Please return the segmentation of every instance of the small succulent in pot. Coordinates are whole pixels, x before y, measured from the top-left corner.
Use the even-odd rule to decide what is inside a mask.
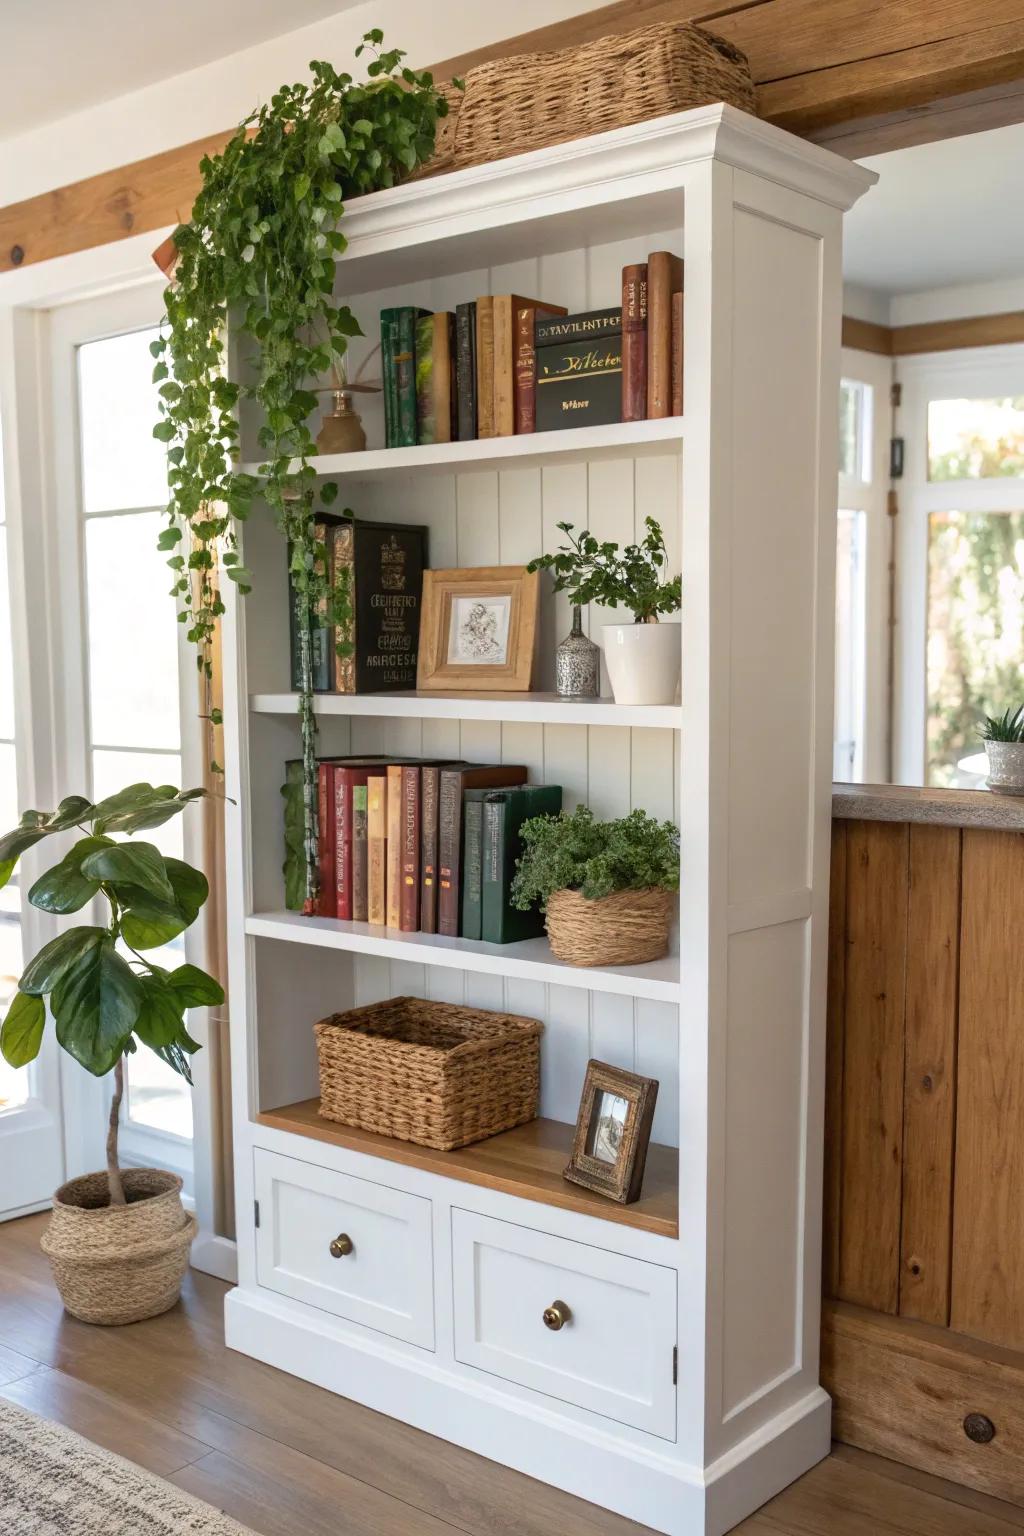
[[[566,592],[575,607],[594,602],[611,609],[624,608],[633,614],[633,623],[604,625],[601,634],[615,702],[629,704],[666,704],[674,702],[679,679],[681,656],[679,627],[661,625],[660,617],[678,612],[681,606],[681,576],[667,577],[667,555],[662,528],[652,517],[646,517],[644,539],[623,548],[613,542],[601,542],[586,528],[576,535],[572,523],[560,522],[557,526],[568,538],[555,553],[542,555],[530,563],[528,570],[553,572],[555,592]]]
[[[521,830],[523,848],[512,883],[512,903],[524,911],[538,901],[545,912],[549,941],[556,957],[571,965],[592,966],[638,964],[663,957],[668,950],[675,891],[679,888],[679,832],[671,822],[658,822],[640,808],[617,820],[599,821],[588,807],[578,806],[573,812],[527,820]]]
[[[1007,708],[1001,717],[985,716],[978,731],[984,741],[989,764],[988,787],[995,792],[1014,795],[1024,795],[1024,702],[1014,710]]]
[[[187,1009],[222,1004],[225,993],[215,979],[191,963],[170,970],[146,957],[189,929],[209,895],[205,875],[185,862],[164,855],[153,843],[133,836],[163,825],[207,792],[138,783],[94,804],[82,796],[65,797],[55,811],[26,810],[18,827],[0,838],[0,887],[8,882],[22,854],[45,838],[62,833],[80,833],[58,862],[39,876],[28,891],[28,902],[43,912],[64,917],[100,900],[107,904],[103,922],[63,929],[27,963],[0,1031],[0,1051],[11,1067],[24,1067],[38,1056],[50,1010],[59,1046],[95,1077],[115,1076],[108,1123],[106,1171],[69,1180],[54,1196],[54,1212],[43,1242],[67,1309],[87,1322],[123,1323],[151,1316],[175,1303],[186,1266],[196,1220],[181,1207],[179,1176],[154,1169],[121,1169],[118,1158],[118,1132],[125,1059],[143,1045],[192,1083],[189,1058],[199,1047],[184,1024]]]

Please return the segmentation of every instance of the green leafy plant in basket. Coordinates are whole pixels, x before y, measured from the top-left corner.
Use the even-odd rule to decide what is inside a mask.
[[[20,1068],[37,1058],[43,1040],[48,1001],[59,1045],[93,1076],[115,1076],[107,1143],[107,1173],[110,1205],[124,1205],[125,1193],[118,1157],[118,1126],[126,1057],[145,1045],[191,1084],[189,1058],[199,1047],[185,1026],[186,1009],[223,1003],[223,989],[213,977],[190,963],[168,970],[146,956],[184,933],[196,919],[209,894],[205,875],[185,862],[168,856],[139,835],[166,823],[207,792],[137,783],[95,804],[80,796],[65,797],[54,812],[26,810],[17,828],[0,838],[0,886],[8,882],[22,854],[44,839],[64,832],[82,834],[28,890],[28,902],[45,913],[62,916],[78,912],[97,899],[105,903],[104,922],[67,928],[28,961],[0,1030],[0,1050],[11,1067]]]
[[[164,333],[152,344],[162,414],[153,434],[168,447],[170,500],[159,542],[173,571],[173,591],[209,687],[216,630],[224,610],[220,578],[230,579],[244,595],[253,583],[242,556],[238,531],[257,498],[268,505],[288,545],[299,620],[304,793],[305,898],[309,907],[317,894],[315,722],[309,628],[334,621],[350,607],[349,593],[329,591],[328,563],[314,536],[314,507],[335,501],[336,484],[317,484],[311,418],[318,401],[314,385],[337,365],[361,329],[349,306],[334,297],[336,259],[345,251],[344,199],[395,185],[433,154],[437,125],[449,106],[428,72],[408,69],[401,49],[383,49],[383,33],[373,28],[355,52],[372,54],[363,82],[323,61],[311,62],[312,82],[283,86],[241,125],[220,154],[201,160],[202,185],[188,222],[176,228]],[[238,470],[238,406],[252,402],[262,423],[257,437],[262,460],[255,475]],[[227,379],[225,370],[228,318],[238,353],[240,379]],[[211,729],[219,722],[207,701]]]
[[[599,821],[587,807],[579,806],[570,814],[533,818],[522,825],[523,850],[512,883],[512,902],[523,911],[538,901],[545,912],[549,941],[556,957],[570,964],[593,966],[636,964],[662,957],[668,951],[674,893],[679,888],[679,834],[672,822],[658,822],[639,809],[620,819]]]

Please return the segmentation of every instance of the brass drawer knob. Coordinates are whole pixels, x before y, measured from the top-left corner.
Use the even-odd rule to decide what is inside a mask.
[[[348,1233],[342,1233],[329,1244],[329,1250],[332,1257],[338,1259],[353,1253],[354,1244]]]
[[[552,1331],[559,1331],[571,1318],[572,1314],[570,1309],[564,1301],[556,1300],[543,1311],[543,1321],[545,1326]]]

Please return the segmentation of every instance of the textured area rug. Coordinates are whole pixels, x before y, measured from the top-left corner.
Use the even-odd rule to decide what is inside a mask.
[[[154,1475],[93,1444],[73,1432],[0,1400],[0,1531],[5,1536],[252,1536],[251,1532]]]

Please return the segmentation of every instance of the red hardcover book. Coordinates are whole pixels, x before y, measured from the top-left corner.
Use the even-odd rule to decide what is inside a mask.
[[[336,819],[334,781],[334,764],[327,759],[318,762],[318,801],[317,805],[318,839],[319,891],[314,915],[332,917],[337,916],[335,863],[336,841]]]
[[[418,765],[402,766],[401,781],[401,851],[399,925],[401,931],[414,932],[419,929],[420,901],[420,810],[421,769]]]
[[[492,765],[471,765],[466,767],[442,768],[440,775],[439,793],[438,906],[438,933],[457,938],[460,931],[461,903],[461,870],[463,827],[463,791],[467,788],[515,786],[527,782],[526,766]]]
[[[504,422],[498,417],[498,436],[510,430],[517,434],[534,432],[536,419],[536,352],[534,327],[538,315],[563,315],[567,313],[565,307],[523,300],[517,296],[511,296],[511,336],[513,388],[512,393],[512,423]],[[499,349],[499,306],[505,300],[495,298],[495,327],[496,413],[499,408],[498,370],[501,360]]]
[[[438,888],[437,883],[438,843],[439,767],[428,765],[421,768],[420,791],[421,834],[420,913],[420,932],[437,933]]]
[[[624,266],[622,273],[622,421],[637,421],[647,419],[647,327],[648,305],[648,267],[646,263]]]
[[[672,415],[683,415],[683,294],[680,290],[672,295],[671,369]]]

